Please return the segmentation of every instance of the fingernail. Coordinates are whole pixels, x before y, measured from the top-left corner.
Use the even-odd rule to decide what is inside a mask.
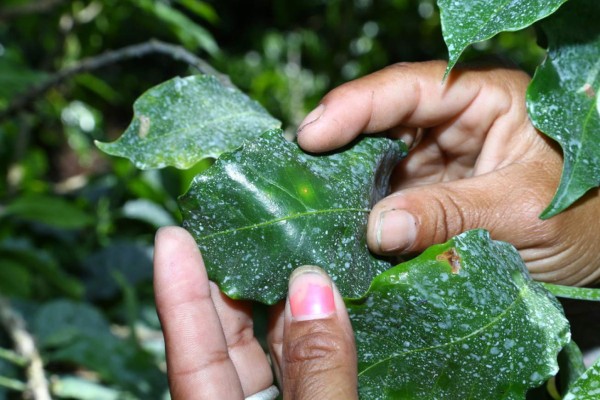
[[[376,235],[377,244],[382,252],[399,252],[407,249],[415,242],[417,233],[416,226],[416,219],[412,214],[405,210],[392,209],[380,213],[377,226]]]
[[[296,320],[302,321],[307,320],[323,319],[335,313],[334,295],[331,281],[325,271],[318,267],[312,266],[304,266],[295,270],[290,277],[289,288],[289,301],[292,317]]]
[[[315,123],[322,115],[325,109],[325,105],[324,104],[320,104],[320,105],[311,111],[303,120],[300,124],[300,126],[297,131],[297,133],[299,133],[303,130],[309,125]]]

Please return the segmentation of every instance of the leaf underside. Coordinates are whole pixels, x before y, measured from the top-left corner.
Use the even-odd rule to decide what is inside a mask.
[[[600,398],[600,360],[597,360],[596,363],[585,372],[571,385],[567,394],[563,398],[563,400],[595,400]]]
[[[373,277],[390,267],[390,262],[375,257],[369,252],[366,242],[366,229],[369,211],[373,204],[387,194],[389,176],[393,167],[406,153],[406,146],[401,142],[385,138],[365,136],[342,151],[316,156],[305,153],[295,144],[284,139],[281,130],[272,130],[245,144],[239,150],[224,154],[208,169],[196,177],[188,192],[179,199],[184,220],[183,224],[194,236],[203,254],[209,276],[228,296],[238,299],[250,299],[272,304],[286,296],[288,278],[292,270],[302,265],[317,265],[327,270],[344,296],[357,297],[365,293]]]
[[[486,40],[503,31],[516,31],[527,27],[556,11],[566,0],[530,0],[526,1],[518,0],[438,0],[438,5],[440,9],[442,30],[449,54],[449,62],[446,74],[453,68],[463,51],[471,44]]]
[[[109,143],[96,142],[97,146],[104,152],[129,159],[140,169],[162,168],[169,165],[185,170],[205,158],[215,158],[225,151],[233,150],[245,140],[255,137],[269,129],[278,128],[281,124],[257,103],[236,89],[225,87],[214,77],[203,75],[197,75],[184,78],[178,77],[163,83],[147,91],[134,103],[134,118],[124,134],[116,141]]]
[[[375,278],[367,295],[358,300],[346,300],[356,337],[359,361],[359,389],[362,399],[523,399],[527,390],[540,385],[557,371],[556,354],[570,339],[568,323],[558,302],[537,283],[531,280],[517,251],[507,243],[491,241],[488,232],[478,230],[467,232],[442,245],[433,246],[417,258],[392,268]]]
[[[542,218],[548,218],[561,212],[575,202],[589,190],[600,184],[600,105],[599,100],[600,82],[600,4],[597,0],[572,0],[541,25],[548,38],[548,55],[545,61],[537,70],[528,90],[527,97],[528,112],[533,123],[537,128],[559,143],[563,150],[564,164],[560,185],[551,203],[542,214]]]

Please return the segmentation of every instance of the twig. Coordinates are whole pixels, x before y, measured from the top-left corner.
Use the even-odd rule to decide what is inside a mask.
[[[63,69],[59,71],[40,84],[35,86],[27,92],[8,105],[8,107],[0,113],[0,121],[10,116],[16,112],[24,108],[31,102],[51,88],[74,75],[93,70],[128,59],[142,57],[151,54],[165,54],[176,60],[184,62],[195,68],[201,73],[215,76],[226,86],[232,87],[233,85],[228,76],[224,75],[217,71],[208,63],[182,47],[152,39],[144,43],[129,46],[113,51],[108,51],[100,55],[82,60],[74,65]]]
[[[65,2],[65,0],[33,0],[28,3],[5,7],[0,10],[0,20],[5,20],[24,15],[36,13],[42,13],[48,11],[61,4]]]
[[[27,360],[26,372],[27,382],[24,398],[30,398],[34,400],[51,400],[48,384],[43,367],[43,363],[31,334],[27,331],[24,319],[18,312],[12,309],[8,301],[4,298],[0,296],[0,323],[8,333],[14,343],[16,352]]]

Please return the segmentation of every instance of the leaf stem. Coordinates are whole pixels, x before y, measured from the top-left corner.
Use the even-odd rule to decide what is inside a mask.
[[[25,357],[22,356],[11,350],[0,347],[0,359],[3,359],[18,366],[23,367],[27,365],[28,361]]]
[[[596,301],[600,301],[600,289],[589,288],[575,287],[546,283],[542,282],[543,286],[556,297],[566,298],[579,300]]]
[[[0,387],[2,387],[21,392],[25,391],[27,389],[27,385],[24,383],[18,380],[10,378],[0,375]]]

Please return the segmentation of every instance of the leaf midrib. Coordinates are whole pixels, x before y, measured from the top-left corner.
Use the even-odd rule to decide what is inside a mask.
[[[303,217],[316,215],[348,212],[361,213],[368,213],[371,211],[367,209],[349,208],[341,208],[339,209],[316,210],[294,214],[271,220],[258,223],[237,228],[230,229],[213,233],[208,235],[198,237],[199,241],[212,238],[214,237],[228,234],[262,227],[276,224],[282,222]]]
[[[514,308],[519,301],[523,300],[525,292],[529,289],[529,285],[525,284],[520,290],[514,301],[502,312],[492,319],[485,325],[465,336],[447,343],[435,346],[426,347],[403,352],[399,353],[393,354],[371,365],[362,371],[358,373],[359,377],[371,369],[381,364],[389,361],[393,359],[407,354],[428,351],[438,349],[455,345],[477,335],[500,321],[510,310]]]
[[[149,136],[141,140],[145,143],[153,142],[157,140],[164,140],[165,138],[177,136],[181,133],[183,133],[183,137],[189,137],[189,132],[196,129],[203,129],[224,121],[234,119],[240,119],[251,115],[259,117],[260,119],[269,120],[273,120],[273,118],[256,111],[247,111],[237,114],[229,115],[208,121],[204,121],[197,124],[193,124],[174,130],[170,130],[167,135],[157,136]],[[178,136],[177,140],[181,140]],[[137,114],[136,117],[140,118]]]

